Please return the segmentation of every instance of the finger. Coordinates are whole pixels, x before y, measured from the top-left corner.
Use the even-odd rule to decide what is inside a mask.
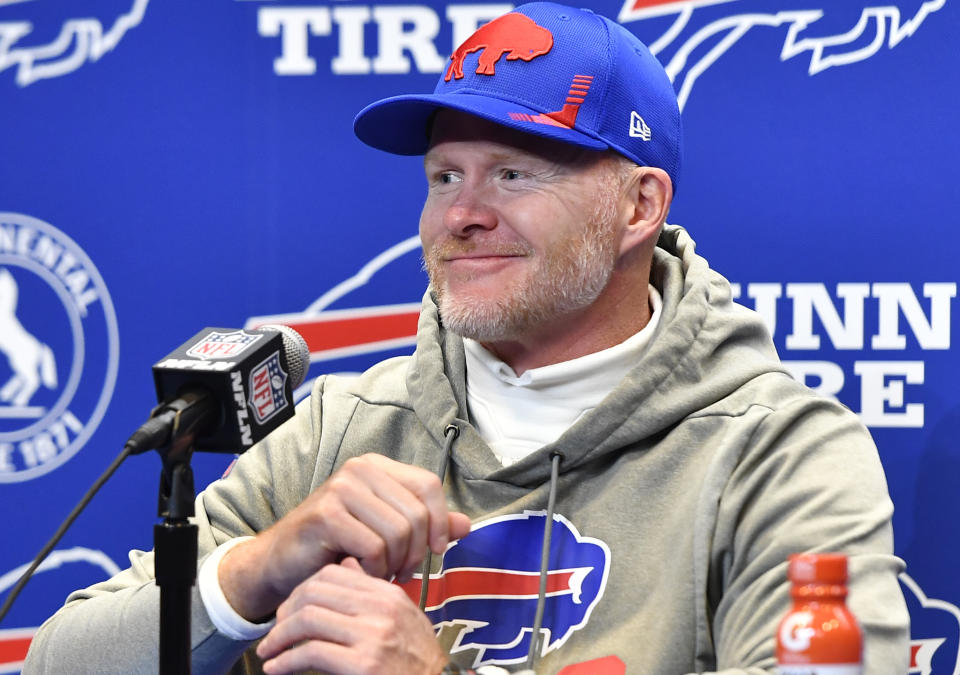
[[[341,644],[353,644],[359,636],[355,634],[352,618],[322,606],[308,605],[277,623],[261,641],[257,647],[257,654],[262,659],[273,658],[285,650],[305,640],[316,640]]]
[[[469,517],[464,514],[457,512],[450,512],[448,515],[448,529],[450,541],[455,541],[462,538],[470,533],[472,525]],[[414,574],[423,572],[422,566],[422,561],[418,561],[415,565],[406,568],[397,574],[395,580],[402,585],[412,580]],[[443,550],[434,550],[437,555],[444,555],[446,547]]]
[[[376,535],[378,541],[373,543],[372,548],[367,551],[348,549],[344,552],[355,554],[364,570],[371,575],[383,578],[389,578],[404,568],[406,561],[410,555],[410,543],[412,538],[413,528],[404,516],[384,502],[376,499],[354,503],[349,506],[356,519],[366,524]]]
[[[386,546],[385,554],[389,574],[396,574],[402,570],[416,566],[423,559],[426,549],[430,517],[427,508],[419,498],[397,479],[398,473],[411,468],[398,462],[368,455],[347,461],[338,473],[329,482],[329,490],[335,494],[357,518],[364,521],[381,535]],[[361,558],[361,564],[370,571],[365,561]]]
[[[353,514],[343,498],[343,488],[329,489],[326,484],[312,494],[293,511],[258,536],[268,539],[266,553],[261,555],[269,563],[261,563],[271,576],[267,583],[270,589],[277,597],[271,611],[301,583],[327,564],[334,564],[345,555],[353,555],[363,559],[369,573],[379,576],[387,574],[386,549],[382,536]],[[224,560],[232,562],[233,551]]]
[[[403,569],[394,577],[393,581],[399,584],[405,584],[411,580],[414,574],[423,571],[424,564],[422,562],[414,566]]]
[[[465,514],[457,512],[450,512],[448,515],[448,528],[451,542],[460,539],[466,536],[470,533],[472,525],[470,518]]]
[[[358,571],[363,571],[357,559],[351,556],[348,556],[341,561],[340,565],[346,568]]]
[[[362,560],[363,567],[369,575],[384,578],[390,576],[387,554],[387,544],[378,528],[380,527],[377,522],[371,523],[365,522],[363,517],[359,517],[350,509],[349,505],[344,505],[342,512],[333,517],[325,517],[327,546],[334,549],[338,554],[348,554]],[[381,521],[381,517],[372,517],[373,521]]]
[[[368,575],[354,557],[344,558],[344,563],[326,566],[310,578],[301,583],[277,609],[277,621],[282,621],[305,607],[314,605],[323,607],[344,615],[359,616],[370,609],[371,603],[376,604],[393,590],[393,585],[382,579]]]
[[[427,508],[429,519],[429,546],[435,552],[442,552],[446,547],[449,539],[447,513],[448,509],[441,481],[436,475],[422,468],[401,463],[379,455],[369,455],[370,461],[379,465],[418,498]]]
[[[357,655],[347,647],[339,644],[316,641],[310,641],[284,652],[264,663],[263,670],[267,675],[285,675],[314,670],[325,672],[343,672],[344,664],[351,664],[356,661]]]
[[[350,470],[371,492],[374,499],[370,501],[359,499],[350,503],[349,507],[357,517],[369,524],[380,533],[387,545],[387,555],[389,571],[395,574],[403,570],[417,567],[425,555],[429,530],[430,515],[424,503],[391,473],[373,461],[364,461],[351,466]],[[394,468],[401,465],[394,463]]]
[[[333,611],[350,614],[354,613],[351,603],[351,592],[341,585],[322,578],[319,573],[313,577],[301,583],[287,599],[278,606],[276,616],[278,624],[286,620],[305,608],[311,606],[322,606]]]
[[[407,487],[390,476],[385,476],[385,480],[377,481],[371,486],[375,493],[401,515],[409,526],[405,532],[396,533],[404,538],[403,546],[406,550],[406,554],[400,562],[400,569],[406,569],[418,566],[425,554],[427,548],[430,525],[430,514],[425,504],[412,492]],[[396,550],[400,551],[400,543],[396,542]]]

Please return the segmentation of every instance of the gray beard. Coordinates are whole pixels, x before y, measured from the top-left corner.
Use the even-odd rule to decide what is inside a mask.
[[[609,282],[616,264],[618,245],[612,229],[613,214],[597,212],[575,240],[569,241],[537,258],[524,282],[508,286],[496,297],[475,297],[468,294],[452,294],[447,288],[440,261],[432,259],[425,253],[425,263],[444,327],[459,335],[483,342],[492,342],[519,338],[537,326],[590,305],[597,299]]]

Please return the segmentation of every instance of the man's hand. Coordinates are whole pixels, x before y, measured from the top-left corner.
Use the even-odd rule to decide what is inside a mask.
[[[264,671],[269,675],[279,675],[318,669],[334,675],[439,675],[448,660],[437,641],[428,619],[411,601],[398,585],[366,575],[355,558],[347,558],[339,565],[328,565],[299,585],[277,611],[277,623],[257,647],[257,654],[265,660]]]
[[[348,461],[294,510],[252,540],[236,546],[220,562],[218,575],[225,597],[238,614],[254,622],[268,616],[306,579],[325,566],[337,563],[346,556],[354,556],[368,575],[388,580],[395,576],[404,582],[416,571],[424,558],[428,547],[437,554],[443,553],[449,541],[464,537],[470,530],[469,518],[463,514],[448,511],[441,482],[436,475],[422,468],[404,464],[377,454],[368,454]]]

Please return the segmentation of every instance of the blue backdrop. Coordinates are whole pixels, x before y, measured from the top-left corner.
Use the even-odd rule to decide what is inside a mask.
[[[0,562],[0,596],[155,403],[150,365],[206,325],[253,325],[279,319],[303,330],[314,354],[311,374],[360,370],[378,359],[410,350],[416,307],[425,285],[415,232],[425,188],[419,158],[391,157],[362,145],[351,133],[352,116],[366,103],[394,93],[431,90],[455,45],[481,23],[512,7],[502,3],[398,3],[146,0],[0,0],[0,515],[4,522]],[[960,97],[955,41],[960,25],[958,0],[831,2],[824,0],[592,0],[586,6],[617,19],[647,42],[669,70],[681,99],[687,139],[682,186],[669,221],[689,228],[703,254],[739,288],[739,301],[762,312],[794,374],[858,412],[877,440],[895,504],[896,551],[909,564],[903,583],[913,619],[913,673],[960,674],[960,584],[955,573],[960,527],[955,497],[959,458],[960,397],[954,387],[959,360],[951,346],[956,320],[957,172],[960,138],[953,128]],[[71,530],[0,628],[0,672],[17,672],[29,637],[70,591],[124,567],[129,547],[150,548],[160,460],[152,455],[129,459]],[[229,461],[228,456],[199,456],[193,461],[200,486],[217,477]]]

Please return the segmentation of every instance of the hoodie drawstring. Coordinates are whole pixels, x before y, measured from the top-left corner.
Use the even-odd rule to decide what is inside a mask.
[[[552,530],[560,462],[565,458],[559,451],[555,451],[550,454],[551,462],[551,477],[546,518],[544,526],[544,535],[542,548],[538,598],[526,667],[533,670],[536,661],[542,651],[541,647],[542,639],[541,630],[545,604]]]
[[[564,457],[561,452],[555,451],[550,454],[551,464],[551,475],[541,557],[538,597],[527,660],[526,668],[532,670],[542,649],[542,639],[541,630],[545,605],[552,532],[560,464]],[[452,424],[444,429],[445,443],[439,473],[440,480],[445,482],[447,470],[453,443],[459,435],[459,428]],[[428,548],[421,571],[421,589],[419,603],[420,610],[425,612],[432,562],[432,553]]]
[[[452,446],[454,441],[459,435],[459,428],[455,425],[451,424],[444,428],[445,443],[442,456],[440,469],[438,474],[442,483],[446,481],[446,476],[448,464],[452,451]],[[428,547],[421,571],[421,589],[419,603],[420,610],[424,612],[427,598],[432,563],[432,553]]]

